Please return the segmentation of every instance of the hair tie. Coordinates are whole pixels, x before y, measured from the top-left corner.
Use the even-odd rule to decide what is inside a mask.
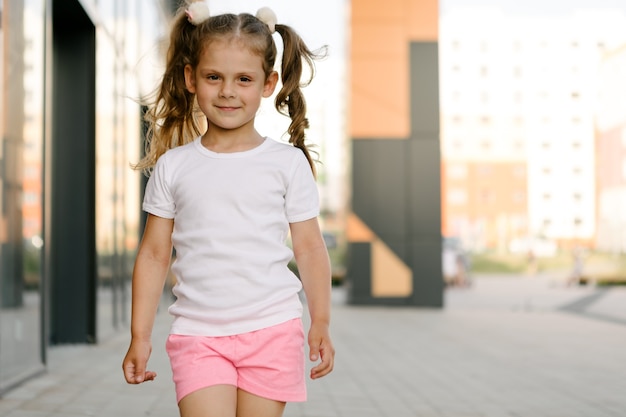
[[[200,25],[202,23],[210,17],[210,14],[208,5],[205,1],[199,0],[201,1],[195,1],[190,4],[186,10],[185,13],[189,22],[196,26]]]
[[[271,34],[275,33],[275,27],[277,23],[277,17],[273,10],[268,7],[263,7],[258,10],[256,14],[257,18],[268,26]]]

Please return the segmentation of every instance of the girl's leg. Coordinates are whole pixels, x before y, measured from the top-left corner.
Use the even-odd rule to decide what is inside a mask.
[[[180,417],[236,417],[237,413],[237,405],[238,397],[237,388],[232,385],[227,385],[216,385],[198,390],[186,396],[179,401]]]
[[[246,391],[239,389],[237,392],[237,410],[236,417],[282,417],[286,403],[272,400],[254,395]]]

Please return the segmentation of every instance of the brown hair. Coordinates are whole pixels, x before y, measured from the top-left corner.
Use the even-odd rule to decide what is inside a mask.
[[[183,7],[174,19],[162,82],[156,93],[154,102],[145,115],[148,126],[146,153],[145,157],[133,167],[149,173],[159,157],[169,149],[188,143],[200,134],[200,112],[195,101],[195,95],[187,90],[184,75],[185,65],[197,66],[202,50],[209,42],[217,37],[228,37],[245,39],[245,45],[249,50],[263,58],[263,69],[267,78],[272,73],[277,55],[277,49],[268,25],[251,14],[224,14],[210,17],[196,27],[188,21]],[[275,30],[282,36],[284,46],[280,73],[282,86],[276,97],[275,106],[279,112],[291,118],[291,122],[288,130],[289,142],[303,151],[314,173],[315,167],[308,147],[305,143],[305,129],[310,126],[306,115],[306,102],[301,88],[310,84],[314,75],[314,60],[324,55],[310,50],[298,34],[288,25],[275,24]],[[311,70],[309,80],[302,81],[303,63]]]

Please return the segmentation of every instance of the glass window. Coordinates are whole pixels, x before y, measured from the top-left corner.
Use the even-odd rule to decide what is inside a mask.
[[[467,203],[467,194],[466,190],[456,188],[458,189],[452,189],[448,191],[447,196],[448,203],[452,205],[463,205]]]
[[[465,164],[453,163],[448,165],[448,177],[450,178],[459,179],[463,179],[467,177],[467,167]]]
[[[3,79],[10,74],[11,82],[5,83],[1,93],[0,110],[0,165],[3,169],[0,173],[0,276],[0,392],[43,368],[40,290],[41,275],[42,225],[43,112],[44,48],[44,17],[43,0],[24,1],[21,6],[0,11],[10,14],[2,19],[5,26],[0,27],[1,48],[0,73]]]

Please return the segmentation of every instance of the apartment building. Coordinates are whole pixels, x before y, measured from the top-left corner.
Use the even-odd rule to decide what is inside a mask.
[[[595,244],[598,249],[618,254],[626,252],[626,80],[624,76],[626,72],[626,42],[620,47],[608,50],[603,54],[600,69],[600,80],[598,90],[598,99],[596,108],[597,188],[597,231]]]
[[[460,236],[466,244],[475,249],[494,248],[507,249],[513,239],[541,237],[566,245],[592,243],[596,232],[596,169],[594,111],[600,74],[598,68],[605,50],[625,42],[626,17],[623,13],[583,11],[551,17],[514,16],[497,9],[451,9],[441,17],[440,49],[442,149],[443,169],[442,178],[443,234]],[[481,172],[489,181],[477,180],[474,172]]]
[[[351,3],[350,62],[350,104],[348,128],[351,141],[351,203],[347,232],[349,244],[347,275],[350,302],[357,304],[386,304],[442,307],[443,299],[440,177],[438,36],[439,6],[437,0],[395,0],[386,2],[384,7],[372,0],[364,0]]]

